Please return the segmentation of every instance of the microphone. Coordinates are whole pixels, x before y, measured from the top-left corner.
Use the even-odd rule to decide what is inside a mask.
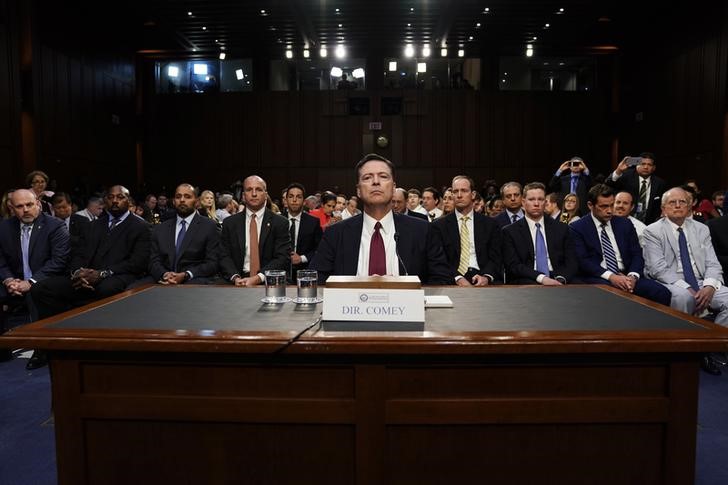
[[[394,234],[395,246],[395,253],[399,262],[402,266],[405,272],[405,276],[408,276],[408,272],[406,266],[403,261],[399,254],[398,249],[399,234],[395,232]]]

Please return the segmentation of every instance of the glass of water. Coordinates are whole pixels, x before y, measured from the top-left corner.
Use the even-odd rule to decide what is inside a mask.
[[[286,272],[283,270],[266,270],[264,274],[265,276],[265,284],[266,288],[265,293],[265,297],[262,301],[266,303],[283,303],[291,300],[286,297]]]
[[[297,275],[297,297],[295,300],[296,303],[307,304],[317,303],[321,301],[318,297],[317,287],[318,279],[317,271],[313,270],[298,270]]]

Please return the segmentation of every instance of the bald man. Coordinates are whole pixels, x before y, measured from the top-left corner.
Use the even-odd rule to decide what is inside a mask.
[[[267,194],[267,186],[265,181],[256,174],[246,178],[243,183],[243,196],[246,207],[244,211],[229,217],[223,221],[220,249],[220,269],[222,277],[230,283],[240,287],[247,287],[259,285],[265,281],[264,274],[266,270],[289,270],[291,245],[288,221],[283,217],[274,213],[266,208]]]

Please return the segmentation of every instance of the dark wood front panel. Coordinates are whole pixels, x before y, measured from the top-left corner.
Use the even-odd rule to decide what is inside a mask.
[[[291,424],[274,425],[270,424],[252,425],[230,422],[209,423],[89,420],[84,423],[85,449],[88,465],[88,485],[127,485],[132,483],[187,484],[256,484],[297,485],[308,483],[342,485],[355,483],[354,444],[354,426],[311,426]]]

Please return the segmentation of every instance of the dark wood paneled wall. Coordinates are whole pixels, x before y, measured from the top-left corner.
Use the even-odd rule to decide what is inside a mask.
[[[391,159],[398,168],[397,182],[402,186],[447,185],[452,176],[463,172],[473,176],[479,184],[486,179],[528,181],[547,178],[562,161],[575,154],[580,154],[587,160],[595,173],[609,169],[609,142],[608,103],[603,94],[551,93],[491,93],[468,91],[345,92],[266,92],[207,95],[165,95],[152,98],[147,117],[145,148],[145,180],[150,188],[170,187],[183,180],[220,190],[248,174],[257,173],[267,179],[272,193],[294,180],[304,183],[309,189],[338,187],[350,193],[354,190],[353,165],[363,154],[374,151]],[[403,114],[395,116],[380,116],[381,96],[402,96]],[[347,96],[370,98],[370,116],[349,116]],[[387,148],[376,147],[375,139],[383,134],[391,141]],[[382,121],[382,131],[369,131],[369,121]]]
[[[622,66],[622,152],[654,151],[658,159],[658,173],[674,185],[682,183],[688,178],[695,178],[706,196],[715,190],[728,188],[728,156],[725,152],[727,143],[725,132],[728,88],[728,5],[724,2],[702,2],[700,9],[681,9],[684,15],[662,19],[658,11],[654,20],[625,50]]]
[[[9,180],[17,180],[21,177],[20,152],[19,134],[20,130],[20,104],[21,94],[18,52],[18,32],[16,24],[13,20],[17,18],[17,13],[14,9],[14,3],[6,0],[0,0],[0,165],[3,171],[3,175],[0,179],[0,190],[4,190],[5,186],[9,185]]]

